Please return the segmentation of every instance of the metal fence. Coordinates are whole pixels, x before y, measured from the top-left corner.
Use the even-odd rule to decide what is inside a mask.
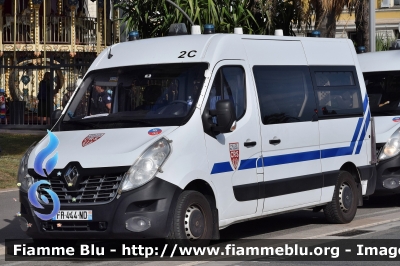
[[[51,123],[50,118],[53,111],[57,109],[63,109],[65,105],[75,88],[77,79],[85,74],[90,65],[96,57],[96,53],[83,53],[72,58],[66,53],[53,53],[46,60],[42,58],[28,58],[25,56],[17,59],[18,64],[10,64],[10,58],[3,57],[0,67],[1,71],[0,76],[0,87],[5,88],[6,94],[6,119],[0,119],[0,128],[49,128]],[[49,79],[44,84],[40,82],[45,79]],[[42,89],[47,87],[48,91]],[[44,92],[39,95],[39,91]],[[40,91],[40,86],[43,86]]]
[[[40,43],[44,43],[44,38],[47,44],[71,44],[71,16],[57,16],[53,15],[45,18],[40,16],[39,20],[39,33],[40,31],[39,39]],[[5,23],[3,26],[3,43],[14,43],[14,35],[17,43],[34,43],[34,18],[30,15],[16,15],[16,23],[13,15],[5,15]],[[96,18],[84,17],[75,17],[75,31],[76,37],[75,44],[95,44],[96,40]],[[14,24],[15,24],[15,30],[14,31]]]

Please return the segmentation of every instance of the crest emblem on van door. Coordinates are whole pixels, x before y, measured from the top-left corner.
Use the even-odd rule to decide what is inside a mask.
[[[235,143],[229,143],[229,147],[230,157],[232,165],[236,171],[239,163],[239,143],[237,142]]]
[[[84,147],[90,144],[91,144],[101,138],[105,133],[98,133],[96,134],[89,134],[82,142],[82,147]]]

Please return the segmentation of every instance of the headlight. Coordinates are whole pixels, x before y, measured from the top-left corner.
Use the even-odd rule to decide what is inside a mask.
[[[149,147],[145,151],[135,162],[124,176],[122,184],[120,190],[120,192],[128,191],[141,186],[153,179],[156,174],[171,152],[171,148],[169,142],[165,138],[161,138],[155,142]]]
[[[400,153],[400,128],[393,133],[383,148],[380,154],[378,159],[381,160],[389,159],[390,158],[395,156]]]
[[[28,161],[30,154],[34,148],[36,143],[33,143],[28,149],[22,158],[20,164],[17,177],[20,188],[22,190],[27,192],[32,184],[33,184],[33,177],[31,177],[28,173]]]

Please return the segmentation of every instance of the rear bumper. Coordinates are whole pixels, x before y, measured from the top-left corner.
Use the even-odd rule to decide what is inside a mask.
[[[21,213],[21,218],[25,219],[29,225],[26,231],[27,235],[33,238],[62,239],[107,239],[111,238],[128,239],[159,238],[164,238],[168,235],[172,219],[173,212],[176,206],[177,199],[182,191],[179,187],[156,177],[150,182],[139,188],[122,193],[121,196],[106,204],[87,205],[83,204],[65,204],[61,205],[61,210],[92,210],[93,216],[92,221],[41,221],[33,212],[33,208],[29,202],[27,193],[20,191]],[[132,232],[126,228],[126,221],[133,217],[144,217],[150,220],[150,228],[141,232]],[[41,213],[50,213],[52,209],[47,208],[35,210]]]

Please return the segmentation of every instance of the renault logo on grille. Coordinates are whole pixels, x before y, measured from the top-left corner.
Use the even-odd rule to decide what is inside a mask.
[[[68,169],[64,177],[67,183],[68,187],[75,186],[78,179],[79,174],[77,169],[74,165],[74,167]]]

